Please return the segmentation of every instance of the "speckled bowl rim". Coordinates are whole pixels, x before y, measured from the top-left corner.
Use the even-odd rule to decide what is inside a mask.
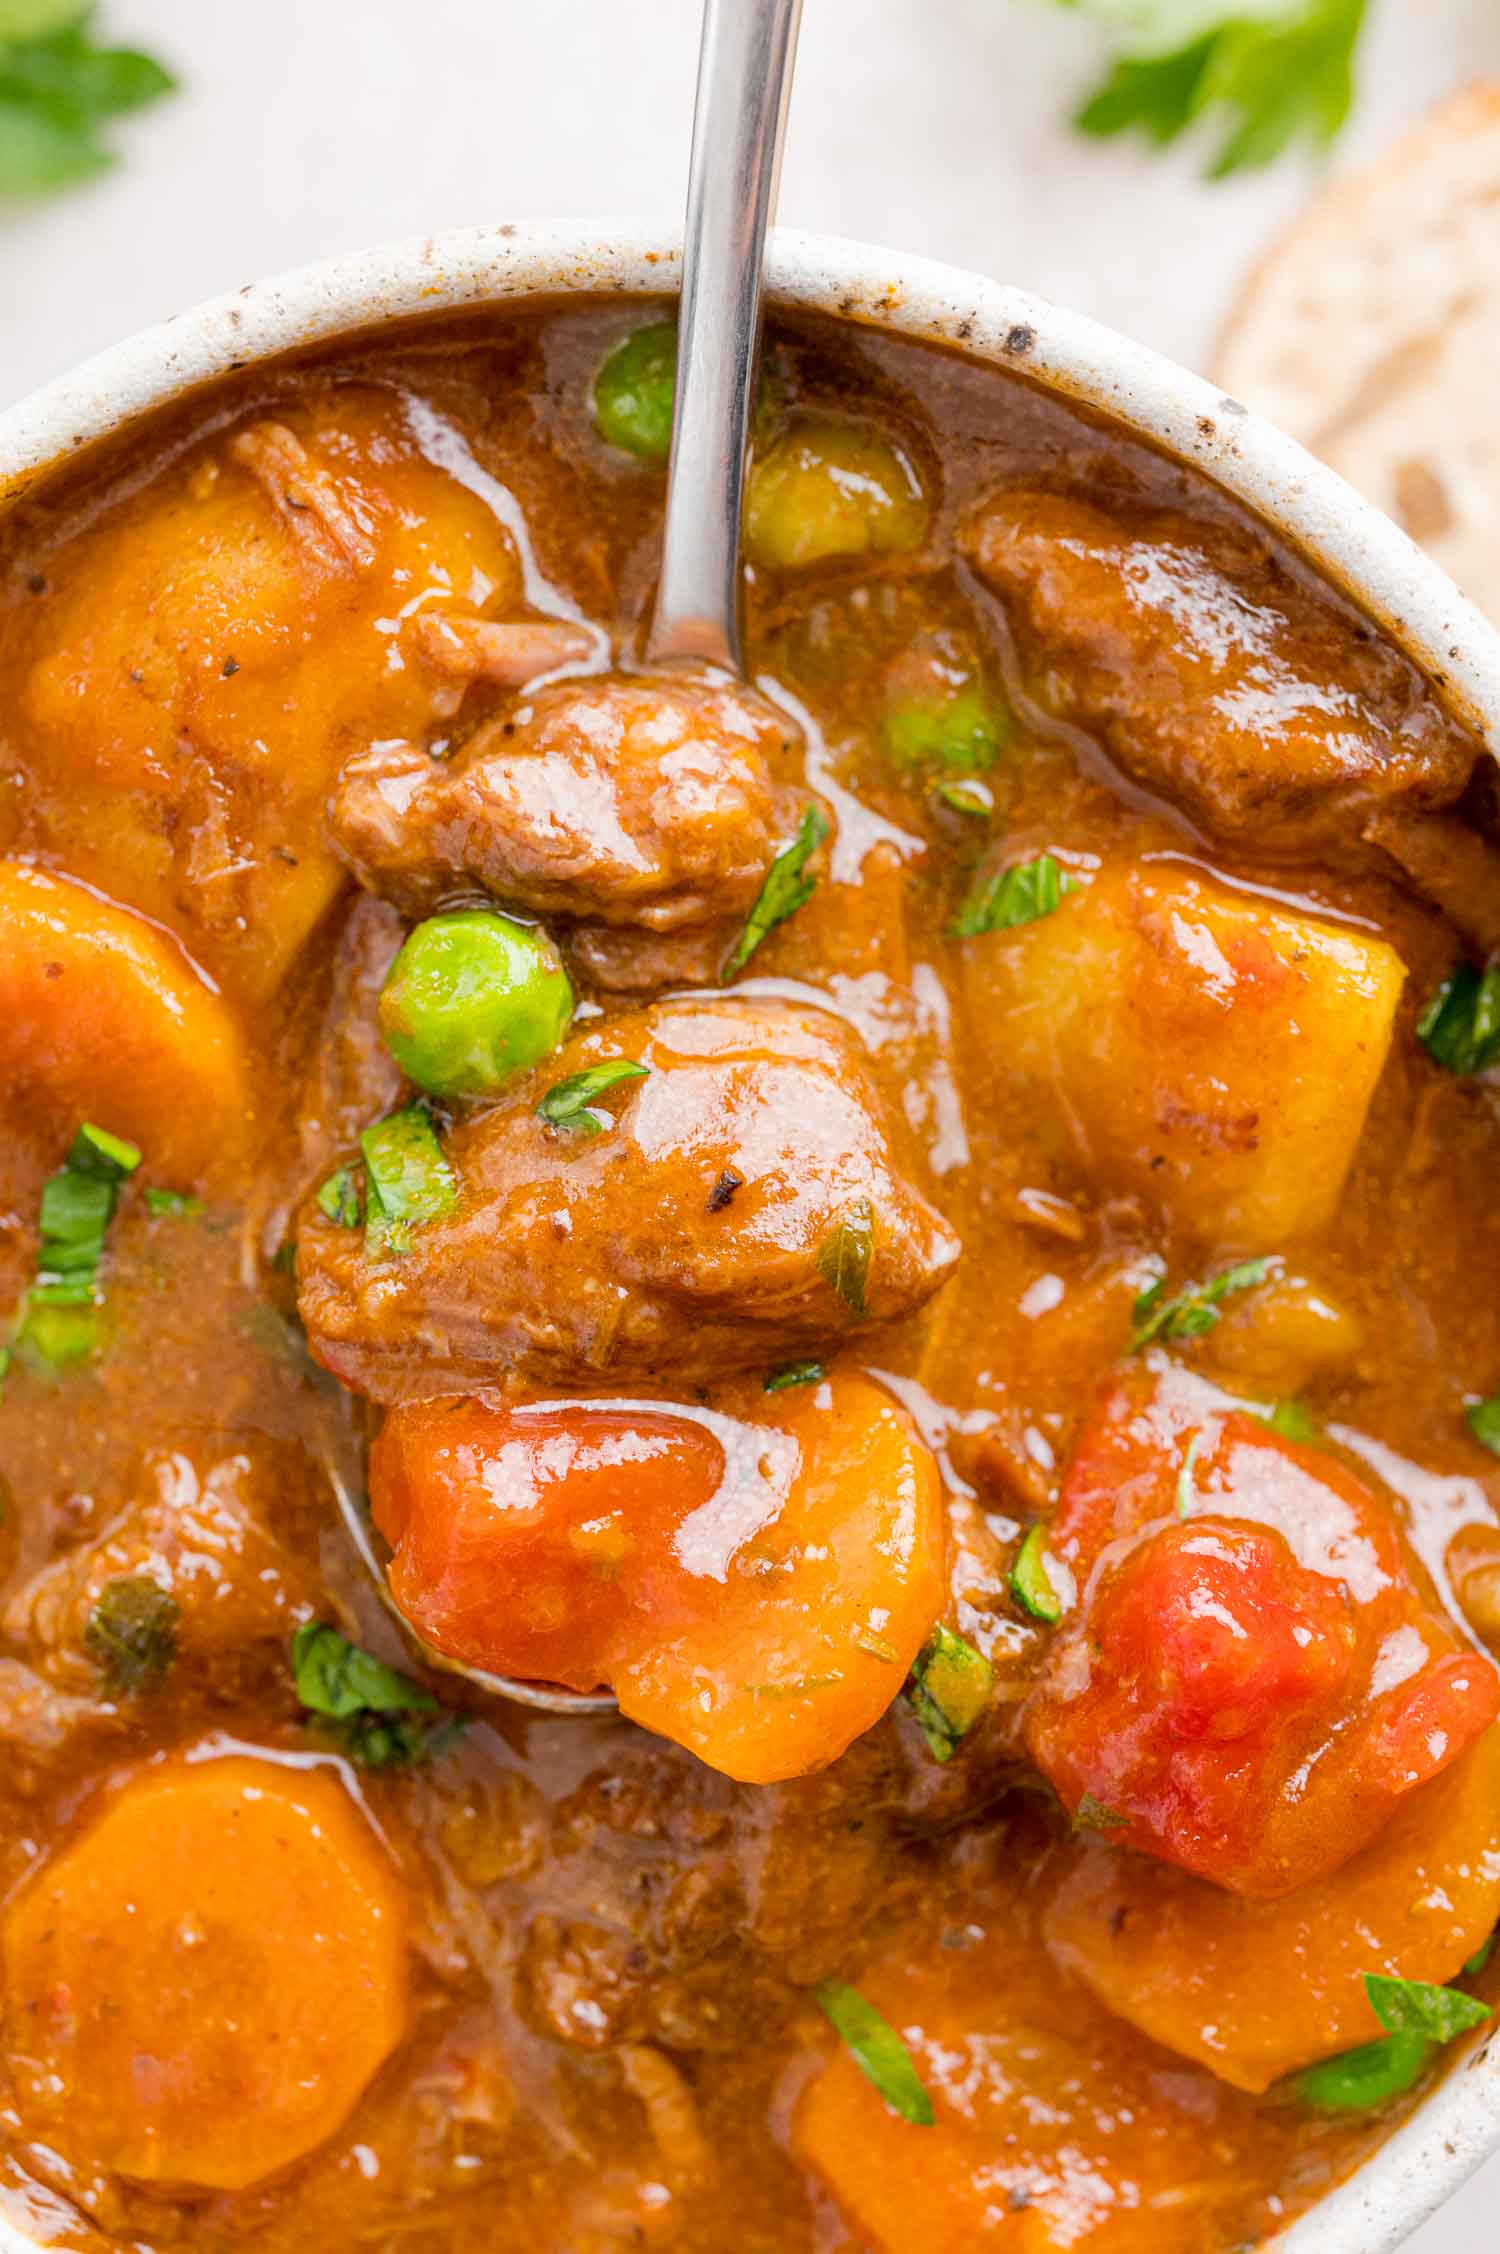
[[[1179,460],[1202,470],[1272,525],[1422,668],[1450,711],[1494,747],[1500,746],[1500,637],[1431,560],[1341,478],[1218,388],[1102,325],[1019,290],[929,260],[846,239],[781,230],[773,238],[767,274],[772,301],[955,347],[971,358],[1020,370],[1044,389],[1100,410]],[[16,502],[66,457],[219,376],[286,352],[400,319],[534,296],[676,290],[681,250],[673,235],[638,220],[606,218],[487,226],[335,257],[215,298],[103,352],[0,415],[0,507]],[[1500,2040],[1477,2043],[1410,2118],[1355,2174],[1273,2242],[1277,2254],[1388,2254],[1500,2144]],[[34,2243],[0,2219],[0,2249],[29,2254]]]

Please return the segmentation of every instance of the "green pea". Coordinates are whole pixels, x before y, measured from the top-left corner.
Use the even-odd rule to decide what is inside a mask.
[[[963,684],[944,697],[915,699],[894,705],[885,718],[885,741],[890,756],[902,767],[938,769],[952,775],[972,775],[988,771],[1012,737],[1010,712],[990,699],[978,683]]]
[[[664,462],[670,452],[675,384],[677,329],[672,321],[649,324],[631,333],[603,362],[594,381],[594,407],[597,430],[607,443],[649,461]]]
[[[379,1022],[388,1047],[403,1071],[420,1087],[440,1097],[489,1093],[513,1073],[535,1064],[557,1047],[571,1016],[575,997],[556,950],[544,933],[489,910],[469,909],[434,915],[412,930],[395,958],[380,997]]]

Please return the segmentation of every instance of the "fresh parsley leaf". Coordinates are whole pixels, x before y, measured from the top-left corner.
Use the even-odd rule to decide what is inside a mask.
[[[364,1202],[354,1170],[346,1166],[338,1169],[323,1182],[316,1194],[315,1203],[326,1218],[337,1225],[352,1229],[360,1227],[364,1220]]]
[[[1471,1404],[1465,1411],[1466,1421],[1475,1439],[1494,1454],[1500,1455],[1500,1392],[1488,1398]]]
[[[201,1200],[190,1194],[149,1186],[145,1190],[146,1205],[151,1216],[157,1218],[198,1218],[205,1210]]]
[[[91,35],[92,8],[51,0],[4,0],[0,7],[0,196],[41,195],[94,176],[115,161],[101,131],[109,118],[138,108],[172,91],[176,82],[159,62],[138,50],[102,46]]]
[[[821,1382],[826,1374],[825,1365],[815,1360],[805,1360],[784,1365],[772,1372],[764,1381],[764,1391],[769,1394]]]
[[[1312,1446],[1317,1445],[1321,1437],[1321,1429],[1312,1411],[1298,1397],[1288,1397],[1275,1404],[1266,1420],[1269,1430],[1296,1444]]]
[[[775,857],[739,938],[721,972],[721,983],[728,983],[747,962],[770,932],[807,903],[816,888],[816,879],[803,874],[807,863],[829,835],[830,825],[820,806],[808,805],[795,839]]]
[[[105,1584],[90,1613],[84,1632],[85,1649],[100,1667],[111,1690],[130,1696],[155,1687],[164,1678],[175,1656],[180,1608],[175,1598],[150,1575],[121,1576]]]
[[[937,802],[948,810],[969,819],[989,820],[994,811],[994,798],[988,786],[980,781],[950,781],[939,784],[933,794]]]
[[[461,1717],[450,1716],[434,1726],[426,1718],[443,1712],[437,1700],[426,1688],[359,1649],[327,1623],[306,1623],[295,1632],[290,1646],[298,1701],[330,1730],[350,1757],[369,1769],[381,1769],[429,1758],[444,1750],[463,1725]]]
[[[458,1180],[438,1141],[431,1119],[423,1105],[413,1104],[365,1129],[359,1138],[368,1176],[365,1219],[367,1249],[405,1253],[410,1247],[412,1229],[450,1211],[458,1199]]]
[[[1492,1932],[1463,1964],[1461,1970],[1464,1977],[1474,1977],[1484,1970],[1495,1948],[1496,1935]]]
[[[857,1990],[843,1981],[827,1979],[813,1989],[815,2000],[863,2073],[892,2111],[913,2125],[931,2126],[935,2118],[932,2100],[920,2078],[904,2040]]]
[[[867,1311],[868,1279],[873,1256],[874,1214],[869,1199],[859,1198],[850,1205],[823,1243],[817,1255],[817,1272],[856,1317],[862,1319]]]
[[[983,1713],[993,1687],[993,1670],[988,1660],[961,1636],[941,1625],[936,1626],[913,1666],[905,1696],[935,1758],[946,1763]]]
[[[1380,2105],[1412,2088],[1436,2053],[1436,2045],[1422,2036],[1410,2033],[1389,2035],[1323,2061],[1297,2076],[1291,2087],[1303,2102],[1320,2111],[1362,2110]]]
[[[101,1332],[94,1314],[101,1298],[98,1279],[108,1227],[114,1215],[121,1185],[141,1163],[138,1147],[87,1121],[78,1130],[62,1168],[45,1182],[40,1202],[37,1274],[29,1293],[19,1341],[41,1362],[55,1369],[88,1358],[97,1348]]]
[[[1021,1609],[1032,1618],[1050,1625],[1056,1624],[1061,1618],[1061,1602],[1047,1572],[1046,1555],[1046,1529],[1039,1523],[1032,1525],[1023,1537],[1010,1570],[1008,1584],[1011,1597]]]
[[[1475,2027],[1493,2015],[1489,2006],[1459,1989],[1376,1974],[1366,1974],[1363,1983],[1372,2008],[1388,2034],[1417,2035],[1442,2044]]]
[[[1085,1791],[1074,1811],[1072,1820],[1075,1830],[1091,1830],[1106,1834],[1127,1828],[1130,1820],[1127,1816],[1097,1799],[1092,1793]]]
[[[1158,1275],[1137,1297],[1132,1311],[1135,1328],[1131,1341],[1131,1351],[1139,1351],[1149,1343],[1195,1338],[1212,1329],[1220,1319],[1220,1302],[1229,1295],[1258,1286],[1266,1281],[1274,1264],[1269,1257],[1261,1256],[1228,1267],[1200,1284],[1190,1284],[1169,1300],[1165,1295],[1165,1276]]]
[[[585,1136],[597,1135],[613,1123],[611,1115],[591,1108],[597,1099],[620,1084],[647,1076],[650,1068],[628,1058],[614,1058],[574,1074],[551,1086],[536,1108],[536,1115],[552,1126]]]
[[[1469,963],[1460,963],[1436,991],[1417,1022],[1416,1033],[1436,1062],[1457,1075],[1473,1075],[1487,1070],[1500,1059],[1500,961],[1493,961],[1481,972]]]
[[[970,937],[1023,925],[1053,912],[1067,894],[1077,889],[1077,880],[1062,870],[1053,855],[1044,854],[1030,861],[997,871],[980,881],[967,897],[950,927],[953,936]]]
[[[1348,117],[1354,91],[1354,63],[1368,0],[1170,0],[1061,0],[1109,25],[1116,33],[1117,53],[1107,76],[1076,112],[1074,123],[1087,134],[1104,137],[1135,130],[1164,146],[1209,116],[1225,129],[1207,169],[1212,178],[1268,164],[1300,137],[1322,145],[1333,141]]]

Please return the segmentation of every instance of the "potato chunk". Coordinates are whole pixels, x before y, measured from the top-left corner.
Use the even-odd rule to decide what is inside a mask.
[[[415,736],[456,709],[466,684],[433,636],[437,622],[521,608],[521,576],[509,535],[487,505],[422,451],[423,411],[390,393],[340,386],[171,458],[154,478],[54,547],[37,587],[0,618],[0,659],[22,686],[7,715],[7,748],[28,780],[26,845],[58,856],[77,874],[183,933],[206,966],[245,997],[269,994],[345,878],[321,834],[323,798],[342,760],[373,737]]]
[[[1380,940],[1230,890],[1168,861],[1112,869],[1033,924],[969,941],[968,994],[976,1025],[1022,1075],[1029,1099],[1055,1115],[1093,1178],[1146,1194],[1172,1222],[1218,1248],[1274,1250],[1325,1226],[1337,1205],[1386,1056],[1404,973],[1394,949]]]
[[[187,1188],[242,1153],[252,1124],[252,1073],[236,1015],[165,934],[140,917],[113,906],[76,884],[23,864],[0,861],[0,1081],[9,1102],[41,1111],[61,1133],[88,1117],[139,1143],[157,1177]]]
[[[1450,1981],[1492,1929],[1500,1910],[1500,1728],[1491,1727],[1462,1758],[1408,1798],[1373,1844],[1332,1874],[1275,1901],[1250,1900],[1103,1842],[1073,1842],[1043,1923],[1054,1956],[1115,2012],[1146,2034],[1245,2090],[1259,2091],[1284,2074],[1380,2035],[1362,1983],[1368,1971],[1439,1983]]]

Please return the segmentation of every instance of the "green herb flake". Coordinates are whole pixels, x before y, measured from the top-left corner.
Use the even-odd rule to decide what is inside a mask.
[[[138,1147],[88,1121],[79,1128],[62,1167],[44,1184],[40,1204],[37,1272],[22,1321],[20,1341],[39,1362],[58,1370],[86,1359],[96,1350],[102,1332],[91,1314],[101,1302],[98,1274],[121,1186],[142,1162]],[[74,1310],[78,1320],[57,1319],[62,1310]]]
[[[1284,0],[1269,8],[1263,0],[1205,0],[1185,13],[1181,0],[1141,0],[1127,10],[1116,0],[1060,0],[1062,4],[1105,20],[1117,35],[1117,56],[1107,76],[1074,115],[1078,130],[1101,138],[1132,130],[1163,146],[1212,116],[1224,129],[1206,171],[1213,179],[1267,165],[1299,138],[1323,146],[1334,139],[1347,119],[1354,92],[1354,60],[1368,0]]]
[[[1470,1405],[1465,1412],[1465,1419],[1472,1435],[1481,1445],[1496,1455],[1500,1455],[1500,1392]]]
[[[820,1983],[812,1990],[816,2002],[866,2078],[893,2112],[912,2125],[931,2126],[935,2119],[933,2102],[918,2074],[905,2041],[857,1990],[845,1982],[829,1979]]]
[[[825,1365],[815,1360],[808,1360],[784,1365],[768,1375],[764,1382],[764,1390],[767,1394],[820,1383],[826,1375]]]
[[[201,1200],[189,1194],[148,1186],[144,1192],[148,1211],[154,1218],[196,1218],[201,1216],[205,1209]]]
[[[970,776],[990,770],[1015,733],[1009,712],[990,698],[979,684],[971,681],[953,688],[947,696],[922,696],[898,703],[885,715],[884,730],[886,750],[895,764],[907,769],[938,769],[952,776]]]
[[[867,1312],[868,1286],[874,1246],[874,1212],[869,1200],[860,1197],[845,1211],[818,1251],[816,1266],[821,1277],[857,1319],[863,1319]]]
[[[1046,1528],[1038,1523],[1032,1525],[1023,1536],[1008,1576],[1009,1592],[1014,1602],[1031,1618],[1053,1626],[1061,1619],[1061,1603],[1048,1574],[1046,1558]]]
[[[988,820],[994,812],[994,799],[987,786],[977,781],[944,782],[936,787],[933,795],[938,804],[950,811],[969,819]]]
[[[1316,1446],[1321,1438],[1321,1428],[1312,1411],[1297,1397],[1289,1397],[1275,1404],[1267,1418],[1268,1429],[1285,1439],[1299,1445]]]
[[[1067,895],[1078,889],[1078,880],[1064,870],[1052,855],[1046,853],[1034,859],[994,872],[974,886],[949,928],[954,936],[972,937],[1026,925],[1055,911]]]
[[[364,1130],[360,1138],[367,1179],[365,1224],[367,1250],[403,1253],[409,1250],[413,1228],[441,1217],[452,1209],[458,1198],[458,1180],[440,1145],[428,1113],[422,1105],[411,1105]]]
[[[355,1171],[346,1166],[338,1169],[323,1182],[316,1193],[315,1204],[327,1219],[336,1225],[351,1229],[359,1228],[364,1222],[364,1201]]]
[[[961,1636],[938,1624],[915,1662],[905,1694],[933,1755],[941,1762],[949,1760],[985,1710],[994,1684],[993,1670],[988,1660]]]
[[[536,1107],[536,1115],[555,1128],[583,1136],[595,1136],[614,1123],[611,1114],[592,1109],[598,1099],[616,1087],[648,1075],[650,1068],[632,1059],[614,1057],[553,1084]]]
[[[830,833],[830,822],[819,806],[808,805],[795,839],[775,857],[739,938],[720,974],[721,983],[726,983],[741,970],[771,931],[805,905],[816,889],[816,879],[804,874],[806,865]]]
[[[1496,1937],[1492,1932],[1464,1963],[1461,1968],[1462,1976],[1469,1978],[1475,1977],[1485,1969],[1494,1950]]]
[[[0,196],[44,195],[95,176],[115,160],[101,133],[108,119],[138,108],[174,90],[174,79],[153,57],[132,49],[103,47],[91,36],[91,8],[77,0],[5,0],[0,9]]]
[[[434,1725],[426,1718],[443,1713],[438,1700],[426,1688],[360,1649],[326,1623],[306,1623],[295,1632],[291,1642],[291,1661],[298,1699],[356,1762],[369,1769],[382,1769],[430,1759],[447,1748],[463,1725],[463,1718],[451,1716]]]
[[[861,1630],[854,1639],[858,1649],[884,1664],[895,1664],[899,1657],[897,1650],[888,1640],[868,1630]]]
[[[1274,1262],[1263,1255],[1228,1267],[1200,1284],[1190,1284],[1169,1300],[1165,1295],[1165,1277],[1157,1276],[1138,1296],[1132,1309],[1134,1328],[1130,1351],[1136,1352],[1153,1342],[1165,1343],[1202,1336],[1216,1326],[1220,1318],[1220,1304],[1227,1296],[1262,1285],[1270,1276]]]
[[[1469,963],[1460,963],[1438,988],[1417,1022],[1416,1034],[1436,1062],[1455,1075],[1470,1076],[1487,1070],[1500,1059],[1500,960],[1490,962],[1482,972]]]
[[[1128,1816],[1102,1802],[1089,1792],[1084,1792],[1073,1814],[1072,1820],[1075,1830],[1099,1832],[1106,1835],[1127,1828],[1130,1820]]]
[[[1436,2053],[1437,2045],[1422,2036],[1408,2033],[1390,2035],[1334,2056],[1302,2072],[1291,2084],[1296,2095],[1314,2110],[1329,2112],[1363,2110],[1379,2106],[1412,2089]]]
[[[91,1610],[84,1633],[85,1649],[101,1670],[111,1691],[132,1696],[154,1688],[162,1681],[175,1658],[180,1607],[172,1595],[148,1574],[122,1576],[106,1583]]]
[[[1421,2036],[1432,2042],[1445,2043],[1492,2017],[1490,2007],[1460,1989],[1369,1973],[1363,1978],[1367,1997],[1379,2021],[1389,2034]]]

